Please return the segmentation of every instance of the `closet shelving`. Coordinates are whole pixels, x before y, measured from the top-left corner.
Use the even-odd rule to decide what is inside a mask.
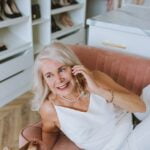
[[[11,19],[5,18],[5,20],[0,22],[0,28],[8,27],[14,25],[16,25],[20,23],[25,22],[29,19],[29,16],[21,16],[23,17],[15,18],[16,19]]]
[[[0,60],[8,57],[17,53],[18,52],[22,51],[22,49],[33,46],[32,45],[32,43],[31,38],[27,39],[21,35],[25,32],[20,30],[24,30],[21,28],[26,28],[27,24],[29,24],[30,20],[30,17],[28,16],[23,16],[21,17],[20,17],[12,19],[4,18],[4,21],[1,21],[0,24],[0,40],[1,42],[6,44],[7,46],[7,50],[5,51],[0,52]],[[31,31],[30,29],[29,32]]]
[[[31,4],[30,0],[14,0],[15,3],[23,16],[11,19],[3,15],[4,20],[0,22],[0,43],[6,45],[7,49],[3,51],[0,51],[0,92],[1,90],[0,99],[0,106],[2,106],[13,100],[13,99],[27,91],[31,88],[32,75],[31,73],[33,61],[32,38],[31,17],[31,10],[30,8]]]
[[[50,20],[46,19],[42,18],[43,19],[38,19],[32,22],[32,26],[41,24],[49,21]]]
[[[60,31],[54,32],[51,31],[51,40],[55,40],[56,39],[61,41],[65,43],[70,43],[74,44],[85,43],[85,33],[84,29],[85,25],[85,18],[86,4],[86,0],[77,0],[78,4],[68,5],[70,6],[63,6],[65,7],[55,9],[51,9],[51,18],[52,16],[56,19],[56,23],[61,29]],[[70,17],[73,23],[73,26],[66,26],[62,25],[59,21],[59,16],[63,13],[67,13]]]
[[[83,7],[83,4],[73,4],[75,5],[65,6],[66,7],[56,9],[52,9],[51,14],[51,15],[55,15],[60,13],[67,12],[73,10],[79,9]]]
[[[40,18],[33,21],[32,20],[33,39],[33,44],[34,54],[36,54],[40,52],[43,48],[46,45],[50,43],[54,40],[59,40],[64,42],[65,43],[84,43],[85,35],[84,31],[85,19],[86,0],[77,0],[78,4],[68,5],[70,6],[64,6],[60,8],[52,9],[51,8],[51,1],[43,0],[32,0],[31,4],[39,4],[40,8],[41,17]],[[73,22],[75,24],[74,25],[70,27],[68,26],[66,27],[61,24],[58,20],[60,14],[62,14],[63,13],[68,13],[68,14]],[[53,33],[51,29],[52,23],[52,19],[51,18],[52,16],[56,18],[57,19],[56,21],[57,25],[61,28],[61,30]],[[75,39],[73,40],[72,36],[75,37],[74,34],[76,34],[79,36],[78,39]]]
[[[45,44],[46,45],[50,43],[50,2],[51,4],[50,0],[32,0],[30,5],[37,4],[39,5],[41,17],[39,19],[33,20],[32,21],[32,29],[33,33],[32,34],[33,42],[33,46],[34,54],[40,53],[38,52],[41,51]]]
[[[82,28],[82,24],[78,24],[71,27],[67,27],[67,28],[62,26],[59,24],[58,24],[61,28],[62,30],[55,33],[52,33],[52,39],[57,39],[58,38],[59,40],[59,37],[66,35],[70,33],[74,33],[72,32],[77,31],[81,29]]]

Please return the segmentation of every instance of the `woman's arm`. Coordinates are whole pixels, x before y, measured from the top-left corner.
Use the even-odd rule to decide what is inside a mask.
[[[56,116],[53,106],[51,105],[50,104],[47,100],[41,107],[40,109],[40,113],[42,120],[42,140],[45,144],[46,145],[48,150],[51,150],[53,148],[57,141],[59,134],[59,130],[56,126],[55,120],[56,122]]]
[[[111,78],[107,75],[106,74],[99,71],[94,71],[92,72],[88,70],[88,69],[81,65],[77,65],[72,68],[73,70],[73,74],[76,75],[80,73],[84,76],[87,84],[87,89],[91,92],[93,92],[98,95],[102,96],[109,102],[111,102],[116,105],[123,109],[124,109],[130,112],[144,112],[146,111],[146,107],[143,101],[141,100],[140,100],[139,96],[136,95],[123,87],[117,83]]]
[[[144,112],[146,111],[146,107],[144,102],[141,100],[139,96],[131,92],[117,83],[111,78],[107,75],[106,74],[99,71],[95,71],[94,73],[93,71],[93,75],[97,82],[97,89],[95,90],[96,94],[102,95],[104,98],[116,105],[130,112]]]

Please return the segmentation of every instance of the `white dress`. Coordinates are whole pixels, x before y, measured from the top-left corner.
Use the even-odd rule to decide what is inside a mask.
[[[132,122],[131,113],[123,112],[122,110],[115,106],[111,103],[107,103],[105,99],[102,97],[91,93],[90,96],[90,100],[89,107],[87,112],[82,112],[74,109],[68,108],[61,106],[54,105],[56,110],[59,121],[61,128],[61,129],[65,135],[73,141],[76,145],[82,149],[87,150],[120,150],[122,149],[122,145],[127,145],[127,139],[133,128]],[[126,149],[128,149],[127,146]]]

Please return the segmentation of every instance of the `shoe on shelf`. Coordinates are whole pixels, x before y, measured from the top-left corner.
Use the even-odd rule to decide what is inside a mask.
[[[4,20],[0,15],[0,21],[3,21]]]
[[[22,16],[17,7],[14,1],[12,0],[2,0],[2,5],[3,11],[5,16],[9,18],[14,18]]]
[[[71,5],[76,4],[77,4],[79,3],[75,0],[68,0],[68,1]]]
[[[7,2],[7,0],[2,0],[2,9],[4,10],[2,10],[5,16],[9,18],[15,18],[16,16],[13,12],[9,6]]]
[[[57,25],[53,16],[52,17],[52,22],[51,20],[52,24],[52,33],[56,32],[61,30],[61,28]]]
[[[8,49],[7,48],[5,45],[1,44],[0,45],[0,52]]]
[[[69,13],[64,12],[66,13],[61,13],[60,16],[59,21],[60,19],[60,22],[63,26],[68,27],[69,26],[70,27],[74,25],[69,15],[67,14]]]
[[[12,11],[16,16],[17,17],[21,17],[22,15],[17,6],[14,0],[7,0],[7,2]]]
[[[54,9],[61,8],[62,7],[59,3],[59,1],[53,0],[51,2],[51,8]]]
[[[69,6],[71,4],[67,1],[69,0],[59,0],[59,4],[62,6]]]

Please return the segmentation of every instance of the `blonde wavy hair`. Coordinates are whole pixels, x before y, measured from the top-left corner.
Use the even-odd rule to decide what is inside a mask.
[[[51,44],[46,46],[38,55],[35,60],[34,68],[33,73],[34,74],[33,89],[34,96],[32,102],[32,110],[38,111],[40,107],[43,102],[51,92],[48,86],[44,80],[44,79],[40,70],[42,62],[42,60],[46,59],[55,60],[60,62],[66,65],[72,66],[77,65],[81,65],[81,63],[77,56],[75,55],[73,51],[63,44],[59,42],[54,42]],[[84,80],[82,75],[78,75],[77,78],[79,84],[82,89],[84,89]]]

